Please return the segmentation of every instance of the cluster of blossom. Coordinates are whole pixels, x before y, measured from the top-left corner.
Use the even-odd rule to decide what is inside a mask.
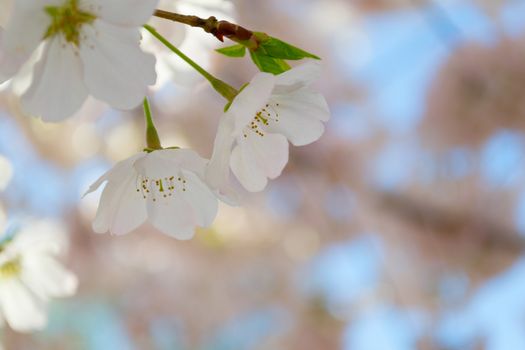
[[[22,332],[26,332],[45,327],[47,316],[45,311],[47,303],[53,298],[70,296],[75,293],[77,286],[77,280],[76,276],[64,268],[57,259],[65,252],[67,245],[67,238],[64,228],[57,222],[29,220],[20,228],[10,228],[4,215],[1,201],[0,204],[0,257],[0,324],[7,322],[13,329]],[[0,195],[7,186],[13,174],[8,160],[0,155]]]
[[[13,232],[5,231],[0,244],[0,322],[6,321],[15,330],[22,332],[27,332],[43,328],[47,322],[46,306],[52,298],[72,296],[76,291],[78,282],[76,276],[61,265],[57,258],[63,254],[67,245],[65,230],[59,224],[49,221],[29,221],[22,228]]]
[[[93,226],[94,232],[121,235],[133,231],[147,221],[161,232],[180,239],[190,239],[197,227],[207,227],[215,220],[220,200],[235,206],[240,201],[232,184],[231,173],[248,192],[262,191],[269,180],[279,176],[288,162],[289,145],[302,146],[316,141],[324,133],[324,124],[329,118],[328,106],[323,96],[309,87],[320,76],[320,65],[313,60],[291,69],[284,69],[282,74],[259,73],[230,99],[220,122],[211,159],[204,159],[191,149],[162,148],[150,116],[148,135],[156,139],[144,151],[118,163],[91,186],[88,194],[105,184]],[[13,79],[22,73],[31,72],[31,82],[20,98],[23,111],[49,122],[59,122],[73,115],[90,95],[120,110],[134,109],[143,102],[150,86],[156,82],[156,57],[141,49],[141,29],[153,15],[158,4],[157,0],[16,0],[5,27],[0,29],[0,83]],[[14,329],[20,324],[12,315],[10,307],[40,307],[34,300],[45,300],[49,296],[68,295],[76,286],[71,275],[62,270],[48,257],[36,258],[36,264],[22,268],[18,264],[25,235],[20,234],[6,244],[2,252],[7,259],[0,269],[0,278],[18,271],[9,288],[0,288],[0,307]],[[27,300],[19,305],[3,303],[4,298],[25,297],[20,288],[30,288],[35,298],[30,304]],[[31,272],[36,265],[49,269],[45,274],[54,273],[56,281],[39,279],[43,272]],[[41,252],[52,253],[51,247],[37,245]],[[35,259],[27,259],[28,265]]]

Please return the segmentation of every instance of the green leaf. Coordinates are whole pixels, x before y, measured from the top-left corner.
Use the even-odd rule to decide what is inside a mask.
[[[58,16],[59,12],[59,8],[56,6],[46,6],[44,9],[45,12],[52,17],[54,17]]]
[[[281,59],[268,56],[263,54],[258,51],[250,51],[250,54],[253,61],[256,64],[260,71],[270,73],[277,75],[285,72],[291,68],[285,61]]]
[[[267,56],[280,59],[289,60],[300,60],[306,58],[320,59],[319,57],[303,50],[290,44],[276,38],[270,37],[266,40],[262,41],[259,47],[256,51],[260,51]]]
[[[223,48],[217,49],[216,50],[217,52],[229,57],[245,57],[246,47],[240,44],[237,45],[231,46]]]
[[[224,113],[228,112],[228,111],[231,106],[233,102],[234,101],[229,101],[224,107]]]

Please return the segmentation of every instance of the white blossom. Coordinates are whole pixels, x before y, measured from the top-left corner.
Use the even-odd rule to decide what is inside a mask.
[[[211,186],[222,191],[228,185],[230,168],[243,187],[251,192],[256,192],[264,189],[269,179],[273,179],[279,176],[288,161],[288,141],[297,146],[302,146],[313,142],[320,138],[324,131],[324,122],[328,121],[330,114],[325,98],[310,88],[311,83],[320,76],[320,65],[313,62],[309,62],[276,76],[266,73],[258,73],[234,100],[231,106],[221,119],[215,141],[213,154],[207,172],[207,179]]]
[[[16,0],[1,39],[0,54],[0,81],[14,76],[20,69],[25,61],[31,60],[31,56],[41,55],[34,68],[31,85],[22,97],[22,105],[25,111],[33,115],[40,116],[46,121],[60,121],[70,116],[78,110],[89,95],[106,102],[113,107],[121,109],[132,109],[141,103],[148,86],[156,82],[155,57],[142,51],[140,47],[140,28],[151,16],[159,0]],[[37,49],[42,46],[41,53]]]
[[[6,321],[12,329],[22,332],[27,332],[42,329],[47,325],[46,305],[53,298],[72,296],[76,291],[78,282],[76,276],[66,269],[57,261],[56,257],[64,252],[66,245],[66,239],[65,234],[61,226],[51,222],[41,221],[28,224],[15,234],[13,238],[5,237],[4,242],[0,244],[0,322]]]
[[[207,161],[191,150],[177,149],[164,149],[149,153],[143,152],[118,163],[91,186],[87,193],[95,191],[98,187],[107,182],[101,196],[99,207],[93,225],[93,230],[98,233],[109,232],[116,235],[121,235],[132,231],[147,221],[161,232],[179,239],[190,239],[194,234],[196,226],[207,227],[214,221],[218,208],[218,199],[204,181],[204,174]]]

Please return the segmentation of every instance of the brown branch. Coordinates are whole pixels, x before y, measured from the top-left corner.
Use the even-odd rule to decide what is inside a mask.
[[[378,193],[376,197],[381,205],[397,215],[404,218],[408,221],[421,227],[429,227],[451,238],[457,238],[457,236],[465,232],[469,232],[474,233],[481,242],[487,246],[500,248],[504,250],[521,254],[525,249],[525,240],[519,233],[512,229],[491,221],[486,218],[480,217],[474,214],[460,213],[436,206],[431,204],[416,200],[402,194],[388,193]]]
[[[259,46],[259,40],[254,32],[236,24],[223,20],[219,21],[216,17],[212,16],[207,19],[204,19],[196,16],[186,15],[160,10],[155,10],[154,16],[165,19],[195,27],[202,28],[204,31],[213,35],[223,43],[225,37],[233,41],[240,43],[253,50],[257,49]]]
[[[154,16],[165,19],[188,25],[194,27],[198,27],[202,28],[208,32],[207,28],[213,28],[214,24],[217,20],[214,16],[207,19],[204,19],[196,16],[186,15],[160,10],[156,10],[154,13]]]

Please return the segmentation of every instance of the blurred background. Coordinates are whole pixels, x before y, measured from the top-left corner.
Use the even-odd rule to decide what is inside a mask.
[[[2,329],[5,349],[65,349],[282,350],[286,349],[399,350],[525,350],[525,2],[521,0],[277,0],[260,1],[182,0],[161,3],[163,9],[234,20],[251,29],[267,32],[323,57],[324,75],[316,86],[328,99],[333,114],[322,140],[310,146],[292,149],[291,160],[282,176],[263,193],[245,196],[242,208],[221,207],[216,223],[187,242],[176,241],[147,226],[124,237],[93,234],[90,227],[100,193],[80,199],[89,184],[113,164],[144,148],[142,111],[119,112],[91,99],[75,117],[55,126],[21,114],[17,98],[5,83],[0,94],[0,182],[8,185],[0,197],[0,221],[21,222],[28,216],[63,222],[70,232],[70,252],[66,265],[78,275],[81,284],[75,297],[52,303],[47,329],[28,335]],[[163,144],[193,148],[209,158],[223,102],[202,79],[144,34],[144,46],[158,55],[159,82],[151,94]],[[211,51],[222,44],[199,30],[153,20],[158,29],[204,66],[238,88],[251,79],[256,70],[248,59],[227,59]]]

